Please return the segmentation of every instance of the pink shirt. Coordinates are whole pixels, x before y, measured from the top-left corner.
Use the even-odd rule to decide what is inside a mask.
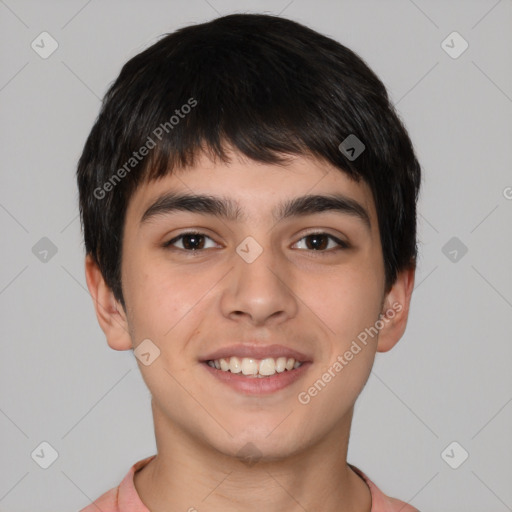
[[[134,485],[134,474],[152,460],[157,455],[153,455],[137,462],[132,466],[118,487],[111,489],[98,498],[95,502],[81,510],[80,512],[98,512],[99,509],[103,512],[150,512],[148,508],[143,504]],[[372,504],[371,512],[419,512],[417,509],[399,500],[384,495],[374,483],[360,470],[351,464],[350,466],[367,484],[371,492]]]

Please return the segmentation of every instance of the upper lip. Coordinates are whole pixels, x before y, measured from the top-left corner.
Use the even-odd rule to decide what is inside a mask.
[[[213,360],[226,359],[232,356],[243,358],[263,359],[269,357],[275,358],[282,357],[293,358],[297,361],[302,362],[308,362],[312,360],[309,356],[294,349],[279,344],[265,345],[237,344],[224,347],[216,350],[203,357],[199,357],[202,362]]]

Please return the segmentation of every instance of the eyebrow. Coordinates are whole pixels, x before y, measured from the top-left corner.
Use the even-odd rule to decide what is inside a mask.
[[[157,216],[170,214],[180,211],[209,215],[225,219],[225,220],[238,222],[247,220],[238,202],[232,199],[202,194],[187,194],[168,192],[158,197],[145,211],[140,222],[142,224]],[[284,219],[296,216],[303,216],[333,211],[354,217],[362,221],[367,229],[371,229],[370,217],[366,209],[356,200],[341,194],[330,194],[328,195],[307,195],[293,198],[277,205],[272,212],[274,220],[278,222]]]

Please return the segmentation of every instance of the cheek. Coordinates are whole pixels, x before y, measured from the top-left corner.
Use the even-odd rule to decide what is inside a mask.
[[[380,276],[373,272],[369,266],[355,265],[334,271],[320,280],[312,278],[307,288],[305,301],[328,328],[328,333],[335,341],[336,348],[340,350],[358,336],[362,331],[375,323],[379,316],[383,285]]]
[[[367,268],[355,265],[351,268],[347,267],[322,280],[324,286],[320,289],[310,284],[308,298],[314,312],[322,321],[318,325],[326,325],[324,345],[326,352],[315,372],[306,383],[299,400],[301,404],[309,403],[312,418],[317,414],[325,419],[326,424],[332,425],[339,420],[340,411],[347,411],[352,407],[369,377],[374,360],[378,336],[368,334],[379,318],[382,287],[381,279]]]
[[[134,258],[126,267],[126,298],[130,308],[130,318],[133,330],[139,338],[149,337],[163,342],[169,339],[177,339],[177,332],[185,329],[184,335],[190,331],[197,319],[197,314],[201,309],[205,294],[212,286],[208,276],[185,268],[173,269],[168,262],[155,259],[151,261]]]

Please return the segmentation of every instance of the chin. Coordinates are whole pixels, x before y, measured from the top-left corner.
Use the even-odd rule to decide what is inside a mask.
[[[261,426],[252,426],[236,434],[232,431],[233,437],[227,437],[223,441],[217,440],[212,442],[213,447],[227,457],[234,457],[238,458],[243,462],[267,461],[270,462],[284,459],[292,455],[297,452],[297,443],[290,435],[290,429],[279,431],[275,427],[279,424],[277,423],[271,428],[262,430]]]

